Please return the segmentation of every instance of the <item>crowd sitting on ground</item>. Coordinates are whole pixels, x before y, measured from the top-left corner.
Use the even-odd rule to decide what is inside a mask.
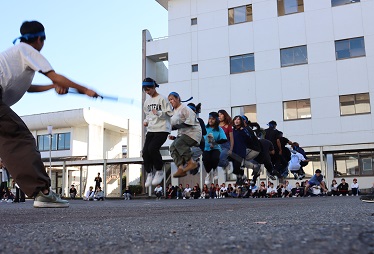
[[[359,194],[357,179],[353,179],[350,192],[344,178],[342,179],[340,185],[336,184],[336,179],[333,180],[329,191],[325,184],[313,184],[309,181],[313,180],[313,176],[311,179],[295,183],[293,187],[287,179],[284,184],[280,183],[275,187],[274,182],[270,181],[267,182],[263,181],[260,182],[259,186],[248,180],[241,185],[229,183],[226,187],[226,183],[218,184],[211,183],[209,187],[206,183],[201,189],[199,184],[197,182],[192,189],[188,183],[184,188],[182,184],[176,186],[169,185],[166,190],[165,199],[218,199],[231,197],[232,198],[278,198],[301,197],[326,196],[358,196]],[[163,195],[162,187],[159,184],[155,189],[154,193],[158,199],[162,199]],[[320,174],[319,170],[316,170],[317,174]]]
[[[90,186],[86,193],[83,197],[83,200],[86,201],[104,201],[104,193],[100,186],[98,186],[94,192],[93,187],[94,186]]]

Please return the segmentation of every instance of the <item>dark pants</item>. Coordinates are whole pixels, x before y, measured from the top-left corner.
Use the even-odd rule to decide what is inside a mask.
[[[25,194],[21,189],[16,187],[16,196],[14,202],[25,202]]]
[[[220,151],[217,149],[213,149],[215,150],[205,151],[203,152],[203,156],[202,160],[203,160],[204,167],[207,173],[211,173],[209,172],[213,169],[215,169],[219,166],[218,165],[220,158]]]
[[[236,176],[237,175],[243,176],[244,174],[244,170],[241,168],[242,164],[242,163],[236,160],[232,159],[233,165],[233,172]]]
[[[157,170],[162,170],[163,164],[162,155],[161,157],[160,150],[161,146],[164,144],[169,134],[170,133],[164,132],[148,132],[146,135],[145,141],[142,152],[142,155],[144,163],[144,168],[147,173],[151,173],[153,168],[153,167]]]
[[[35,139],[23,121],[10,107],[6,105],[0,100],[0,155],[6,166],[13,178],[24,192],[30,197],[34,196],[41,190],[50,187],[50,179],[46,171],[43,163],[41,159],[40,153],[37,149]]]
[[[358,193],[358,188],[352,188],[352,195],[357,195]]]

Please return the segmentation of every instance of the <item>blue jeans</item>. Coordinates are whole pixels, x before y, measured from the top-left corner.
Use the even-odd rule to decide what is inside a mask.
[[[228,166],[229,162],[228,157],[228,152],[230,149],[230,145],[231,147],[230,141],[220,144],[221,150],[220,157],[219,161],[218,166],[223,167],[224,167]]]

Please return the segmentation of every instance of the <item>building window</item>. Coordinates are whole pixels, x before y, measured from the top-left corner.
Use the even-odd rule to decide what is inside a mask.
[[[306,64],[308,63],[307,50],[307,46],[299,46],[295,47],[282,49],[280,50],[281,64],[282,67],[285,67],[297,65]]]
[[[70,150],[70,133],[60,133],[58,134],[53,134],[51,148],[52,151],[63,150]],[[50,147],[50,135],[46,134],[48,135],[38,135],[37,138],[38,147],[39,151],[49,151]]]
[[[336,41],[335,42],[336,60],[344,59],[357,57],[366,56],[365,49],[364,37],[357,37],[359,38],[354,38]]]
[[[247,116],[248,119],[252,122],[257,122],[257,116],[256,109],[256,105],[246,105],[244,106],[232,107],[231,112],[232,117],[239,115],[243,115]]]
[[[193,64],[192,67],[192,72],[198,72],[198,64]]]
[[[229,25],[231,25],[246,22],[251,22],[252,20],[252,5],[245,5],[247,6],[243,6],[232,8],[231,7],[228,11],[228,19]]]
[[[197,18],[192,18],[191,21],[191,25],[197,25]]]
[[[331,3],[332,7],[343,5],[347,4],[360,2],[360,0],[331,0]]]
[[[289,101],[283,102],[284,114],[284,120],[308,119],[311,118],[311,112],[310,99],[303,99],[305,100],[301,100]]]
[[[250,54],[249,54],[234,56],[230,57],[230,73],[232,74],[246,72],[253,71],[255,70],[254,61],[254,54],[252,53]]]
[[[278,16],[282,16],[295,13],[304,12],[304,9],[303,0],[277,0],[278,6]]]
[[[369,113],[371,112],[370,107],[370,100],[369,93],[364,93],[360,94],[346,95],[339,96],[340,108],[340,112],[342,116],[345,115],[349,115],[362,114]]]
[[[334,168],[334,177],[351,176],[370,176],[374,175],[374,154],[372,150],[367,151],[355,151],[343,153],[337,153],[333,154]]]

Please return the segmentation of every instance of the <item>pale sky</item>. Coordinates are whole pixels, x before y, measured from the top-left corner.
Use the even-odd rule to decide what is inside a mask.
[[[67,0],[61,1],[39,0],[19,0],[15,1],[0,1],[1,12],[0,19],[0,52],[12,46],[12,40],[20,36],[19,28],[24,20],[37,20],[44,25],[47,38],[41,53],[48,59],[55,71],[71,79],[96,91],[100,94],[134,98],[140,102],[136,105],[132,106],[107,100],[93,99],[86,96],[70,94],[61,96],[57,95],[53,90],[43,93],[28,93],[16,104],[12,108],[19,116],[34,114],[90,107],[113,113],[127,118],[140,119],[141,115],[142,43],[142,29],[148,29],[154,38],[167,36],[167,11],[154,0],[110,0],[106,1],[92,0]],[[33,84],[50,84],[49,79],[36,72]]]

